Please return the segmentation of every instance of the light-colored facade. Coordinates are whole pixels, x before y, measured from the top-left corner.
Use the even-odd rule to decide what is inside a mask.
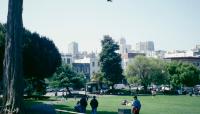
[[[145,53],[131,52],[130,53],[126,53],[121,55],[122,61],[122,69],[126,69],[126,66],[127,68],[129,61],[130,63],[130,60],[139,55],[145,56]]]
[[[91,78],[93,75],[93,74],[98,72],[100,68],[99,64],[99,60],[97,56],[93,56],[88,58],[86,57],[85,57],[82,59],[78,59],[74,60],[74,63],[78,64],[76,63],[83,64],[88,64],[89,65],[89,69],[86,71],[89,71],[89,74],[90,80]]]
[[[136,51],[145,52],[150,51],[154,51],[154,42],[152,41],[147,41],[145,42],[140,42],[136,43],[136,48],[135,46]]]
[[[72,65],[73,61],[73,59],[72,54],[61,54],[62,62],[62,64],[65,64]]]
[[[71,42],[68,46],[68,53],[72,54],[72,55],[75,59],[77,57],[79,53],[78,48],[78,43],[74,42]]]
[[[177,57],[200,57],[200,50],[190,50],[186,51],[174,50],[175,51],[170,51],[166,52],[164,58]]]
[[[119,49],[120,54],[124,54],[130,52],[132,48],[133,47],[129,44],[126,44],[126,42],[125,38],[121,38],[119,41],[119,45],[120,51]]]

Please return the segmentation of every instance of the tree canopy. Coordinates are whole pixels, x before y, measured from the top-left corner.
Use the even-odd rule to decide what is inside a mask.
[[[54,76],[50,78],[50,82],[49,82],[51,87],[56,88],[64,88],[68,89],[69,92],[69,87],[71,87],[75,89],[79,89],[83,87],[84,87],[85,79],[83,74],[75,72],[72,68],[71,66],[67,65],[63,65],[59,67],[53,75]]]
[[[24,29],[23,40],[24,38],[23,49],[23,66],[25,78],[34,78],[43,79],[50,76],[55,72],[57,67],[60,66],[61,62],[61,56],[57,48],[53,42],[46,37],[40,36],[40,35],[36,33],[32,33],[29,31]],[[3,67],[3,62],[5,43],[5,35],[6,31],[5,27],[1,24],[0,25],[0,61],[1,63],[0,68],[0,72],[2,76],[2,69],[3,71],[2,65]]]
[[[123,78],[125,77],[122,74],[123,71],[121,65],[121,55],[115,51],[119,50],[119,46],[111,37],[107,35],[108,36],[104,36],[104,38],[101,42],[102,48],[102,50],[100,54],[100,66],[101,72],[102,72],[104,77],[109,81],[110,85],[113,85],[117,83],[121,83]]]
[[[190,63],[177,61],[174,61],[170,62],[167,66],[167,71],[169,72],[170,76],[170,81],[174,88],[175,87],[180,87],[181,85],[184,86],[192,87],[200,82],[199,75],[200,77],[200,71],[197,67]]]
[[[146,91],[148,86],[152,84],[160,85],[161,84],[165,84],[168,78],[165,69],[164,64],[161,60],[150,58],[148,58],[144,56],[136,56],[135,58],[130,61],[126,69],[125,73],[126,78],[130,85],[131,84],[135,84],[144,86],[145,91]]]

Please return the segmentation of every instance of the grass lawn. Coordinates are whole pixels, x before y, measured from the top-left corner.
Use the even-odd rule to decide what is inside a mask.
[[[188,96],[155,96],[153,99],[152,96],[140,96],[138,97],[141,102],[142,106],[141,110],[141,114],[200,114],[200,97],[195,97],[197,96],[192,97]],[[117,114],[117,112],[118,108],[122,108],[131,109],[131,106],[124,106],[120,104],[122,100],[126,100],[131,101],[133,97],[129,96],[100,96],[97,98],[99,102],[98,113],[99,114]],[[49,103],[54,104],[55,108],[60,109],[68,110],[72,110],[78,99],[67,99],[67,101],[41,101],[44,103]],[[88,105],[87,109],[87,113],[89,114],[91,110],[90,106]],[[29,100],[27,103],[31,104],[30,103]],[[90,98],[89,101],[91,100]]]

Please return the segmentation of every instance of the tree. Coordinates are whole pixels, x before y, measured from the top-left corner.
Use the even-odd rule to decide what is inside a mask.
[[[144,88],[145,92],[147,91],[147,87],[152,84],[154,84],[158,85],[163,84],[167,82],[167,74],[165,73],[165,69],[164,64],[161,60],[150,58],[148,58],[144,56],[136,56],[135,58],[130,61],[126,69],[126,78],[130,85],[131,84],[140,84],[145,87]]]
[[[123,78],[125,77],[122,74],[123,70],[122,72],[121,61],[121,55],[115,51],[119,50],[119,45],[113,41],[113,40],[110,36],[106,35],[108,36],[104,36],[104,38],[101,42],[102,48],[102,50],[100,54],[100,66],[101,72],[102,72],[104,77],[108,80],[111,86],[115,85],[113,84],[121,83]]]
[[[39,36],[39,34],[35,33],[31,33],[31,32],[25,29],[24,32],[23,37],[24,41],[23,46],[23,64],[24,78],[26,79],[25,90],[30,92],[34,92],[45,93],[40,91],[42,90],[34,87],[36,87],[36,86],[40,87],[42,83],[39,82],[44,82],[44,78],[50,77],[56,70],[56,68],[60,66],[61,62],[61,56],[57,48],[53,42],[54,41],[49,40],[48,38]],[[2,37],[0,37],[0,47],[0,61],[4,61],[3,60],[4,52],[4,45],[5,39],[4,34],[2,34]],[[6,30],[3,25],[0,29],[0,33],[6,33],[5,32]],[[4,69],[0,69],[0,73],[2,73],[2,70]],[[3,62],[2,62],[2,66],[1,67],[3,66]],[[30,84],[34,84],[35,85],[30,85]]]
[[[8,10],[7,23],[7,28],[5,46],[5,51],[3,69],[4,69],[3,74],[4,87],[3,98],[3,107],[4,105],[3,113],[6,114],[23,114],[23,76],[22,55],[22,47],[23,41],[22,37],[23,33],[22,11],[23,0],[9,0]]]
[[[0,80],[2,80],[3,70],[3,61],[4,57],[5,45],[5,39],[6,31],[4,25],[3,26],[0,22]]]
[[[25,78],[31,79],[29,78],[43,79],[52,76],[52,74],[57,70],[55,69],[61,65],[61,56],[57,48],[53,42],[46,37],[42,37],[38,35],[40,34],[34,33],[32,33],[27,30],[25,30],[24,39],[25,39],[23,47],[24,48],[23,55],[24,60],[23,61],[24,67],[24,72]]]
[[[103,84],[107,83],[107,82],[105,78],[101,72],[96,72],[98,73],[94,73],[92,77],[91,81],[96,82],[98,82],[100,86],[101,89],[103,85]]]
[[[66,88],[70,95],[71,93],[69,89],[69,87],[72,87],[76,89],[80,89],[80,88],[84,87],[84,81],[85,83],[84,75],[79,73],[77,73],[68,65],[62,65],[64,66],[60,66],[54,74],[52,78],[50,80],[50,85],[54,88]]]
[[[152,79],[152,83],[156,85],[167,84],[169,80],[169,78],[166,67],[166,62],[162,60],[153,58],[149,58],[151,66],[153,67],[151,67],[152,71],[151,77]]]
[[[185,86],[192,87],[200,82],[199,75],[200,77],[200,71],[197,67],[192,64],[185,62],[181,62],[174,61],[170,62],[167,66],[167,70],[170,75],[170,82],[174,88],[181,87],[181,86]]]

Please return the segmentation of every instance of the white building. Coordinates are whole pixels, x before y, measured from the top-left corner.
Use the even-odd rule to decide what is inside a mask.
[[[173,50],[175,51],[170,51],[166,52],[164,57],[166,58],[175,57],[197,57],[200,55],[198,54],[200,51],[194,50],[183,51],[177,50]]]
[[[130,44],[126,44],[126,42],[125,38],[121,38],[119,41],[120,54],[122,54],[127,53],[131,51],[132,47]]]
[[[80,63],[85,64],[89,64],[89,72],[90,80],[91,78],[93,75],[93,74],[98,72],[100,68],[99,63],[99,58],[97,56],[93,56],[91,57],[85,57],[82,59],[78,59],[74,60],[74,63],[77,63],[82,64]]]
[[[76,58],[77,57],[79,53],[78,48],[78,43],[74,42],[71,42],[68,46],[68,53],[72,54],[72,56]]]
[[[62,62],[62,64],[67,64],[72,65],[73,61],[73,59],[72,54],[61,54]]]
[[[152,41],[148,41],[144,42],[140,42],[136,43],[136,48],[135,46],[136,50],[137,51],[145,52],[150,51],[154,51],[154,42]]]

